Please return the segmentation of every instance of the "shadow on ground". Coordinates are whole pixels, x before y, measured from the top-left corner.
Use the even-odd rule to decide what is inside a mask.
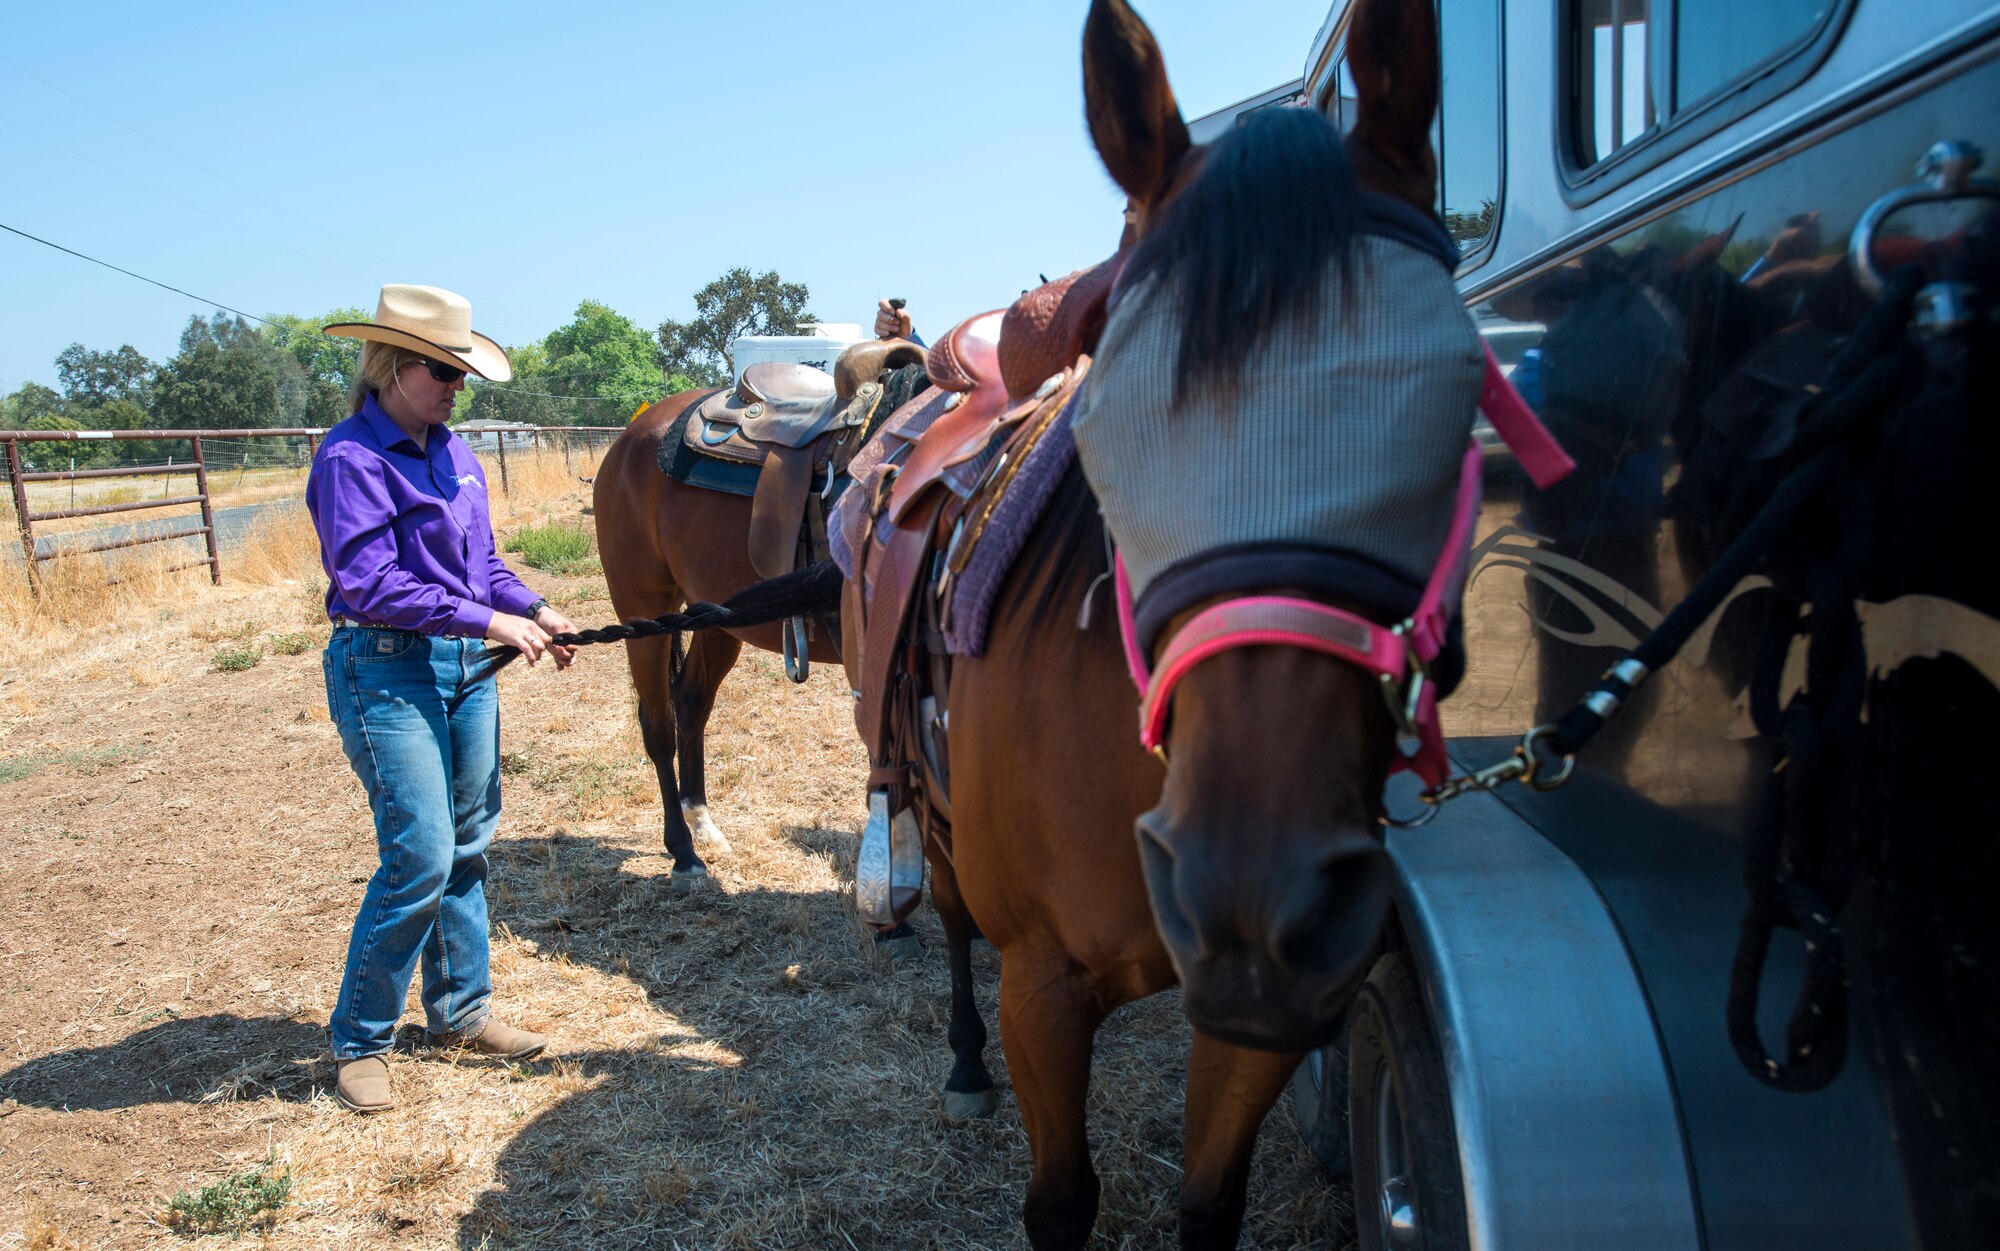
[[[1024,1246],[1017,1213],[1031,1162],[999,1048],[996,1006],[999,960],[990,947],[974,946],[978,994],[992,1037],[987,1060],[1002,1091],[999,1113],[983,1122],[954,1123],[942,1115],[938,1094],[951,1063],[946,1034],[949,989],[941,931],[928,908],[912,918],[927,947],[923,959],[894,965],[877,952],[854,916],[850,891],[825,885],[851,872],[854,830],[785,828],[783,839],[832,869],[803,875],[795,889],[768,864],[754,874],[767,887],[732,892],[720,882],[682,896],[637,852],[581,837],[515,844],[495,870],[515,893],[495,914],[539,948],[539,958],[589,967],[624,980],[670,1023],[639,1013],[623,1031],[615,1014],[571,1031],[597,1035],[586,1049],[558,1049],[549,1066],[573,1091],[513,1136],[458,1235],[465,1250],[544,1247],[995,1248]],[[1096,1246],[1149,1247],[1173,1243],[1187,1029],[1170,994],[1121,1009],[1098,1035],[1091,1107],[1093,1153],[1105,1188]],[[1312,1165],[1282,1104],[1265,1128],[1244,1247],[1341,1247],[1347,1196]]]
[[[26,1105],[63,1110],[116,1110],[166,1102],[199,1103],[250,1095],[271,1095],[291,1101],[309,1098],[326,1046],[325,1029],[280,1017],[249,1018],[223,1014],[171,1019],[104,1046],[74,1048],[38,1057],[0,1075],[0,1096]]]

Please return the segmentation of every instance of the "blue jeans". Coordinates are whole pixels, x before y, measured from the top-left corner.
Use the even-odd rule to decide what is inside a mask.
[[[329,1026],[334,1058],[351,1059],[389,1051],[415,966],[422,964],[422,999],[431,1033],[463,1031],[484,1019],[491,992],[485,883],[487,850],[500,814],[497,695],[491,678],[466,687],[461,684],[485,651],[483,643],[373,627],[336,628],[322,658],[329,708],[350,762],[368,792],[380,857],[356,918],[339,995]]]

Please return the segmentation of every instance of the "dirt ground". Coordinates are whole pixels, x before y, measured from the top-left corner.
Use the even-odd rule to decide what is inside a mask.
[[[994,1009],[998,958],[977,951],[1001,1111],[986,1122],[950,1123],[936,1098],[948,1068],[943,939],[927,909],[917,919],[929,951],[908,966],[881,962],[853,917],[849,893],[864,766],[837,671],[792,688],[774,657],[750,653],[723,689],[710,739],[712,807],[735,852],[713,858],[714,882],[694,895],[669,894],[657,796],[641,748],[622,656],[593,648],[570,673],[516,666],[501,678],[506,811],[491,858],[497,1010],[557,1038],[543,1061],[511,1069],[455,1064],[408,1049],[394,1058],[399,1108],[364,1120],[337,1107],[320,1054],[353,914],[374,861],[369,813],[327,717],[318,657],[325,630],[311,576],[214,589],[188,576],[156,607],[0,658],[0,807],[7,835],[0,891],[0,1247],[139,1246],[190,1241],[162,1224],[167,1200],[271,1159],[296,1181],[272,1228],[246,1236],[272,1247],[994,1248],[1023,1246],[1017,1212],[1030,1161],[1002,1065]],[[1186,1028],[1171,994],[1124,1009],[1098,1035],[1092,1137],[1104,1191],[1097,1247],[1172,1246]],[[1346,1193],[1312,1163],[1282,1102],[1259,1143],[1245,1248],[1344,1247],[1350,1240]],[[583,623],[610,619],[600,579],[529,576]],[[218,651],[264,647],[254,669],[216,670]],[[586,500],[575,487],[542,515],[578,517]],[[312,644],[285,656],[287,634]]]

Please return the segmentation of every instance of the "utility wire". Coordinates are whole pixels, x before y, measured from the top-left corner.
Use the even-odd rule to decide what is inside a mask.
[[[0,222],[0,229],[68,254],[126,275],[155,286],[264,325],[272,324],[264,319],[219,302],[208,299],[42,238]]]

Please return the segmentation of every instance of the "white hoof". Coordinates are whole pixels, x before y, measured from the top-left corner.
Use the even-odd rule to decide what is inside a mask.
[[[732,846],[713,821],[706,804],[694,804],[683,802],[681,806],[684,819],[690,829],[697,849],[710,854],[729,855],[733,850]]]

